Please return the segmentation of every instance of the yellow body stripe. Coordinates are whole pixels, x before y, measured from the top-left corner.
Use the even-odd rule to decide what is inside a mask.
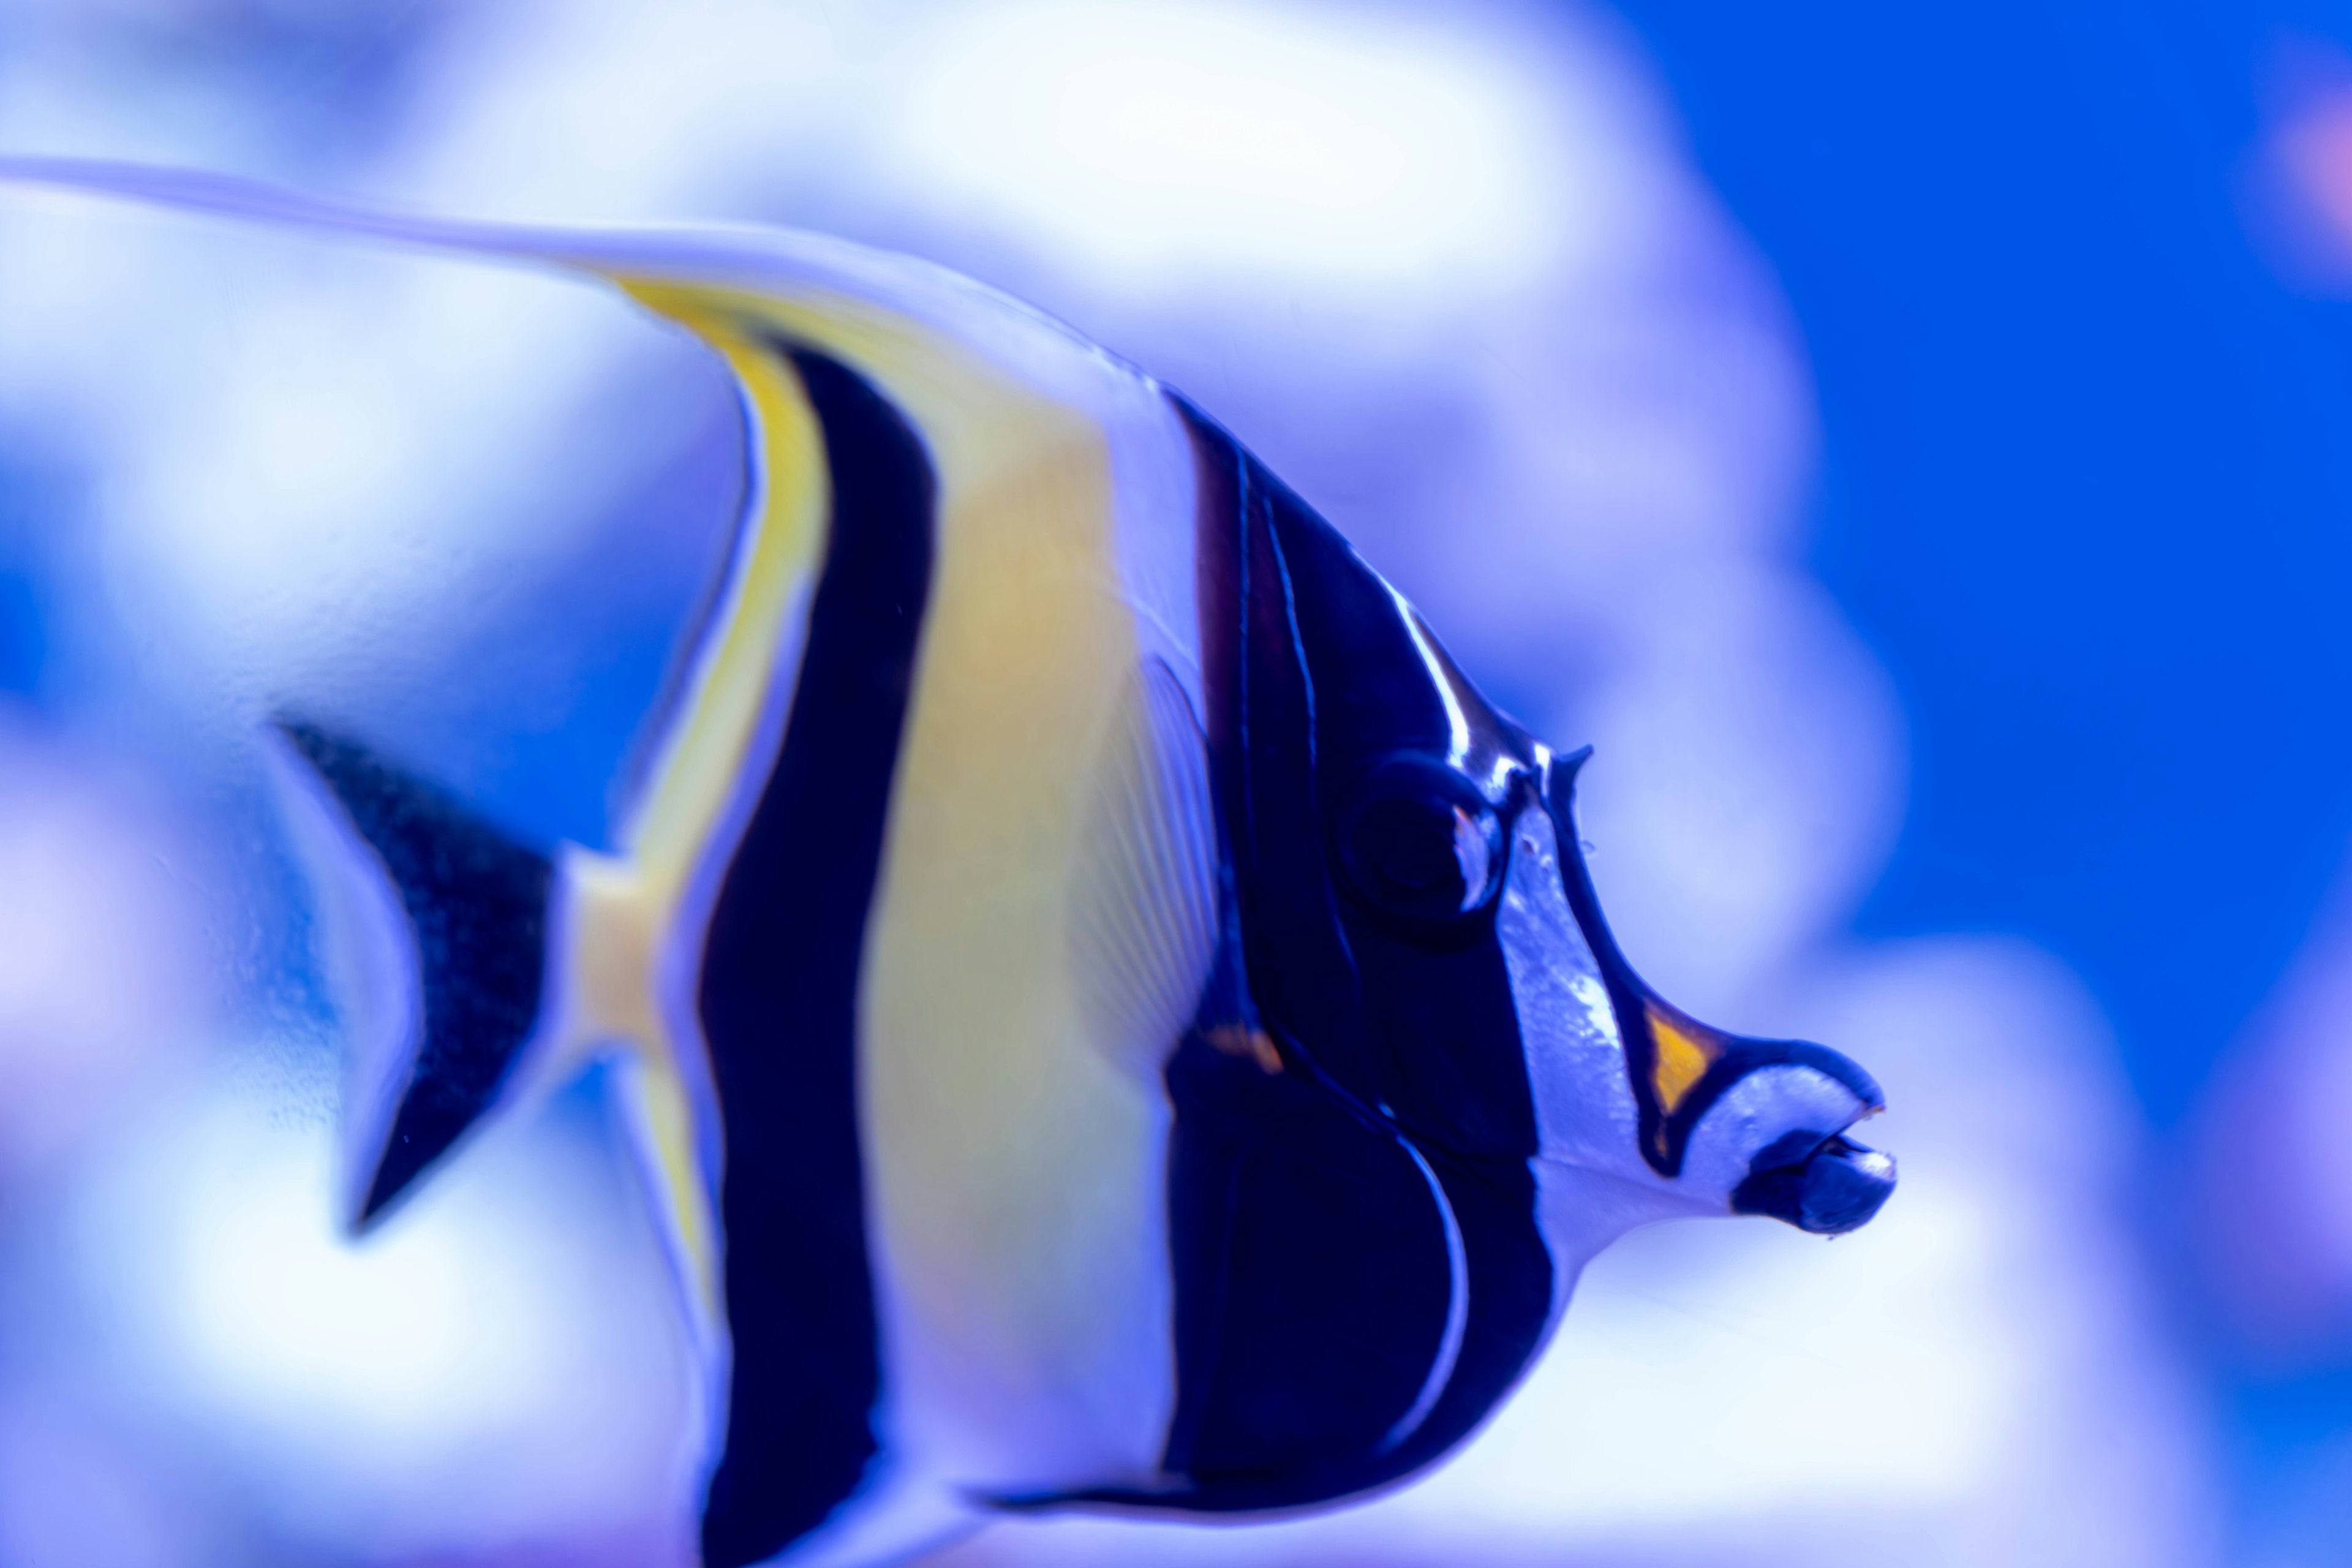
[[[656,991],[656,978],[690,882],[742,777],[774,680],[787,615],[803,598],[821,556],[829,489],[820,431],[796,376],[768,345],[746,339],[723,318],[700,316],[684,321],[724,353],[744,390],[751,409],[760,489],[751,500],[747,538],[643,797],[625,826],[617,857],[569,847],[564,861],[569,942],[560,972],[569,989],[551,1016],[560,1021],[542,1081],[559,1081],[590,1054],[619,1045],[636,1056],[632,1110],[659,1190],[658,1198],[705,1344],[713,1343],[723,1315],[719,1238],[701,1123],[688,1083],[709,1081],[693,1022],[667,1017]]]
[[[851,363],[904,412],[926,441],[940,484],[933,581],[862,976],[859,1100],[881,1317],[895,1395],[915,1427],[901,1436],[932,1462],[980,1481],[1017,1431],[1029,1451],[1021,1484],[1050,1482],[1058,1460],[1075,1479],[1100,1480],[1107,1453],[1149,1474],[1169,1415],[1171,1344],[1159,1160],[1167,1118],[1160,1085],[1122,1069],[1090,1035],[1067,956],[1079,823],[1139,645],[1114,556],[1112,483],[1106,437],[1091,416],[1040,395],[915,323],[860,302],[632,280],[638,300],[707,333],[713,322],[763,326]]]
[[[746,392],[755,415],[760,493],[744,561],[730,585],[684,705],[679,728],[656,763],[646,798],[628,828],[629,857],[646,874],[677,886],[689,874],[722,807],[736,786],[769,692],[782,623],[794,595],[810,581],[821,554],[829,499],[821,434],[797,378],[769,344],[748,342],[724,320],[681,313],[681,303],[667,292],[632,290],[650,307],[678,318],[722,352]]]

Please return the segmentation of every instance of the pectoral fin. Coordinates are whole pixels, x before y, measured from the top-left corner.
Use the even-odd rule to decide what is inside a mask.
[[[1072,914],[1072,965],[1091,1032],[1100,1047],[1122,1065],[1153,1084],[1197,1008],[1210,971],[1217,932],[1218,840],[1202,736],[1178,679],[1160,659],[1150,658],[1136,669],[1106,738],[1084,824]]]

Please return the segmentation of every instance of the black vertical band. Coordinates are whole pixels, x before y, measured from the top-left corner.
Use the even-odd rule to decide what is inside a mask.
[[[721,888],[707,938],[698,1004],[726,1137],[720,1205],[726,1246],[725,1290],[733,1352],[727,1444],[710,1480],[701,1536],[705,1568],[734,1568],[770,1557],[818,1523],[856,1489],[877,1447],[871,1419],[882,1380],[866,1236],[856,1093],[857,988],[933,562],[936,479],[922,443],[905,419],[865,381],[829,357],[780,343],[796,369],[822,428],[832,497],[829,536],[782,746]]]
[[[1480,781],[1529,770],[1526,739],[1477,699],[1386,585],[1328,526],[1216,425],[1178,398],[1197,457],[1199,597],[1213,780],[1226,850],[1224,945],[1202,1016],[1166,1069],[1175,1116],[1169,1181],[1179,1400],[1163,1460],[1171,1487],[1085,1494],[1092,1500],[1209,1512],[1296,1507],[1379,1486],[1431,1460],[1475,1427],[1525,1367],[1549,1319],[1553,1269],[1535,1223],[1533,1109],[1508,978],[1490,915],[1471,918],[1440,938],[1387,923],[1346,892],[1330,857],[1332,807],[1366,769],[1401,755],[1474,764]],[[1237,1026],[1267,1040],[1279,1065],[1232,1049]],[[1470,731],[1466,757],[1448,760],[1452,698]],[[1454,1271],[1448,1232],[1459,1237],[1465,1272]],[[1450,1315],[1459,1310],[1461,1338],[1448,1350]]]

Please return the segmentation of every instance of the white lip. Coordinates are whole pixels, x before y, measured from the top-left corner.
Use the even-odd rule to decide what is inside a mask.
[[[1871,1150],[1853,1158],[1851,1163],[1866,1173],[1891,1182],[1896,1181],[1896,1164],[1892,1156],[1883,1152]]]

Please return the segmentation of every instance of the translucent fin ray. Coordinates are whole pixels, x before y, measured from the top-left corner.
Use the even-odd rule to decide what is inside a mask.
[[[1210,970],[1215,941],[1217,840],[1202,735],[1177,677],[1157,658],[1142,660],[1112,721],[1086,823],[1072,914],[1073,970],[1097,1043],[1123,1062],[1154,1074],[1194,1014]]]

